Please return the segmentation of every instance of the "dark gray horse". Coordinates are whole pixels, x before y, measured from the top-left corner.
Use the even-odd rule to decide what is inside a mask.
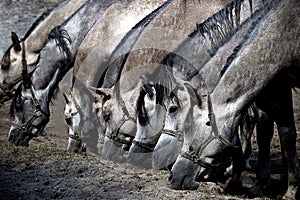
[[[25,73],[24,75],[23,83],[19,86],[12,103],[11,107],[11,111],[14,121],[10,129],[8,137],[9,142],[17,145],[28,146],[31,138],[39,136],[48,122],[50,114],[49,109],[49,103],[58,84],[63,77],[73,66],[78,48],[88,31],[101,16],[109,6],[116,1],[104,1],[100,4],[97,0],[90,0],[61,25],[56,27],[50,32],[47,43],[41,51],[36,69],[30,75],[30,79]]]
[[[222,164],[222,159],[228,151],[235,148],[229,142],[233,136],[232,132],[236,129],[239,113],[280,73],[285,73],[292,77],[298,78],[300,52],[299,43],[299,1],[273,1],[271,12],[267,12],[265,16],[258,22],[254,26],[250,32],[246,33],[247,37],[233,52],[231,56],[227,57],[227,62],[217,62],[217,59],[206,65],[200,72],[209,84],[210,97],[208,100],[208,105],[202,109],[210,113],[210,119],[211,127],[198,123],[199,131],[195,131],[195,136],[193,141],[182,148],[186,153],[178,157],[176,162],[172,170],[171,183],[176,188],[192,188],[196,186],[192,179],[197,171],[192,172],[195,167],[195,162],[211,169]],[[289,177],[289,186],[285,198],[299,199],[299,165],[297,159],[295,133],[294,128],[283,128],[285,129],[280,135],[284,152],[287,158]],[[221,78],[211,73],[211,66],[221,67],[225,66]],[[194,159],[189,160],[190,155],[195,155]],[[212,81],[208,78],[215,77]],[[290,70],[295,72],[290,74]]]

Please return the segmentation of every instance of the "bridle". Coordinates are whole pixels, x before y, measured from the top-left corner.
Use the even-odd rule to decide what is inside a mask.
[[[212,105],[210,94],[209,93],[207,97],[208,109],[208,113],[209,123],[212,128],[209,137],[204,141],[200,147],[196,149],[196,151],[193,150],[188,153],[189,152],[183,152],[182,151],[181,156],[201,166],[202,167],[212,170],[217,170],[219,167],[219,165],[206,162],[204,159],[200,158],[200,156],[204,150],[212,141],[216,139],[224,145],[227,149],[234,150],[235,150],[239,147],[234,146],[230,141],[220,134],[216,123],[215,116]]]
[[[183,138],[182,131],[180,130],[176,130],[166,129],[162,128],[155,136],[151,141],[146,143],[134,140],[133,139],[132,143],[140,147],[147,149],[149,151],[153,151],[161,135],[164,134],[174,137],[180,142],[183,142]],[[165,104],[162,105],[165,109],[167,113],[167,109]],[[149,91],[151,90],[147,87],[143,90]],[[163,125],[164,128],[165,124],[165,122]],[[177,85],[176,88],[178,87]],[[148,91],[147,93],[149,94]]]
[[[80,107],[77,102],[72,93],[71,91],[70,94],[70,95],[77,111],[78,112],[72,113],[71,117],[72,116],[73,117],[77,115],[78,114],[80,115],[80,119],[79,125],[78,127],[75,127],[74,131],[73,129],[74,134],[69,134],[69,138],[70,138],[77,141],[78,142],[78,146],[82,146],[83,142],[81,138],[80,131],[82,129],[83,125],[83,120],[80,120],[82,119],[84,119],[84,115],[81,108]]]
[[[112,140],[122,144],[129,145],[134,141],[131,140],[133,140],[132,136],[128,135],[129,136],[132,138],[129,140],[121,139],[119,136],[121,127],[128,121],[131,121],[136,124],[136,120],[132,117],[130,116],[129,112],[126,107],[124,100],[120,97],[119,100],[119,105],[120,105],[122,110],[124,114],[123,114],[122,118],[119,123],[116,127],[112,132],[108,133],[104,131],[104,135]]]
[[[47,122],[49,122],[50,117],[49,114],[42,110],[39,102],[36,97],[31,84],[28,77],[27,68],[27,64],[25,52],[25,48],[24,41],[22,41],[22,50],[23,48],[22,55],[22,64],[23,68],[22,70],[23,84],[25,89],[30,89],[31,94],[33,103],[34,103],[34,113],[32,117],[26,122],[21,124],[22,125],[16,124],[14,122],[13,126],[22,131],[22,133],[30,137],[36,137],[39,135],[46,125],[46,123],[41,127],[40,128],[38,133],[37,134],[33,134],[30,132],[29,131],[29,127],[31,126],[35,127],[32,124],[36,119],[41,118]]]

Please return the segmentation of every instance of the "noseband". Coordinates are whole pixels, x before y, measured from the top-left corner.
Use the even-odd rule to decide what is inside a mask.
[[[223,144],[227,148],[233,150],[239,148],[235,146],[223,136],[219,133],[216,122],[215,117],[215,115],[213,111],[212,104],[210,97],[210,94],[208,94],[208,101],[207,99],[208,105],[208,109],[209,113],[208,116],[210,124],[212,128],[210,135],[196,151],[190,151],[190,153],[186,152],[182,152],[181,156],[194,162],[202,167],[213,170],[217,170],[219,167],[219,165],[209,163],[205,161],[201,158],[199,156],[204,150],[212,141],[216,139]]]
[[[121,97],[119,99],[119,103],[121,107],[124,114],[120,122],[114,130],[110,133],[108,133],[104,132],[106,137],[110,138],[112,140],[118,142],[122,144],[129,145],[133,142],[132,139],[128,141],[129,140],[122,139],[119,137],[118,136],[120,132],[121,127],[128,121],[131,121],[136,124],[136,120],[132,117],[130,116],[129,112],[126,107],[125,104],[125,103]],[[132,137],[131,135],[130,137]]]
[[[39,132],[37,134],[33,134],[29,132],[29,127],[31,126],[35,127],[32,124],[36,119],[41,118],[47,122],[49,122],[50,117],[48,113],[44,112],[41,108],[41,106],[35,96],[32,88],[30,86],[30,89],[34,106],[35,107],[33,116],[26,122],[20,125],[14,123],[13,125],[17,128],[22,131],[22,133],[31,137],[37,137],[41,132],[44,128],[46,126],[40,127],[40,128]]]

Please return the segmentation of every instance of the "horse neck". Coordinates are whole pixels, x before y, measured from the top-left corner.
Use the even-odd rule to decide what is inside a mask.
[[[205,65],[200,71],[199,75],[194,77],[193,78],[194,80],[199,79],[198,76],[200,76],[204,79],[206,84],[203,86],[209,91],[213,90],[213,88],[217,85],[221,75],[225,73],[230,63],[237,55],[237,53],[247,40],[250,36],[251,33],[258,24],[266,17],[268,13],[272,9],[266,8],[262,8],[257,10],[254,14],[241,25],[235,34],[231,37],[229,41],[225,43],[222,47],[220,47],[216,53]]]
[[[228,134],[231,128],[232,127],[221,127],[225,124],[233,125],[228,121],[234,121],[244,107],[250,103],[284,68],[291,67],[294,61],[300,57],[299,42],[299,37],[295,36],[296,32],[300,30],[299,21],[295,16],[299,16],[299,1],[292,0],[288,1],[281,1],[278,6],[275,6],[272,11],[261,24],[257,25],[252,36],[247,42],[245,46],[240,51],[238,57],[235,62],[232,62],[230,66],[212,93],[212,101],[217,119],[217,124]],[[282,49],[283,45],[288,45],[288,49]],[[275,53],[279,56],[272,57]],[[268,37],[272,34],[272,40]]]
[[[88,0],[69,0],[61,3],[51,11],[47,17],[39,23],[25,39],[24,41],[27,48],[27,52],[30,53],[35,53],[40,51],[44,46],[50,32],[54,27],[60,25],[86,2]]]
[[[73,92],[72,92],[74,100],[80,108],[82,111],[84,115],[88,116],[92,116],[92,114],[94,111],[93,103],[94,101],[94,97],[89,91],[86,87],[87,86],[83,85],[80,87],[76,87],[76,84],[74,88],[73,86]]]
[[[176,48],[195,28],[195,24],[201,23],[211,15],[225,7],[226,3],[214,0],[212,1],[196,1],[174,0],[152,19],[148,25],[144,29],[136,40],[134,45],[133,45],[130,53],[126,59],[123,67],[122,74],[127,73],[136,69],[136,67],[145,66],[150,70],[156,68],[152,66],[148,68],[148,66],[154,63],[161,63],[168,54],[169,52],[173,52]],[[130,80],[136,82],[135,77]],[[153,35],[159,36],[153,38]]]
[[[82,68],[88,68],[89,72],[92,77],[88,79],[90,85],[96,86],[98,79],[102,75],[104,71],[104,67],[107,66],[107,60],[113,51],[120,42],[127,32],[144,17],[150,12],[156,8],[166,0],[157,0],[149,2],[141,2],[138,0],[131,0],[124,3],[119,2],[115,4],[108,8],[104,15],[93,27],[85,38],[80,48],[74,65],[75,73],[79,75],[86,70]],[[102,32],[102,34],[94,34],[99,32]],[[103,32],[104,28],[107,31]],[[91,69],[94,72],[90,72]],[[112,24],[112,20],[114,23]]]
[[[102,15],[104,12],[114,1],[109,1],[109,3],[105,3],[100,5],[97,0],[91,0],[85,4],[70,17],[60,26],[53,29],[49,35],[50,37],[42,51],[41,50],[38,66],[32,75],[31,82],[37,88],[49,88],[50,92],[50,96],[54,90],[63,77],[73,66],[74,62],[77,52],[79,46],[90,29],[94,24]],[[54,75],[56,73],[56,80],[51,79]],[[78,23],[79,20],[82,23]]]

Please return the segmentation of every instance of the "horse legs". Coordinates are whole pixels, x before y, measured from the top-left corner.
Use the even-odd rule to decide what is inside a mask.
[[[284,167],[288,169],[288,190],[283,198],[288,199],[300,199],[300,189],[299,184],[300,186],[299,171],[299,165],[296,147],[296,131],[293,112],[292,92],[290,88],[281,92],[282,94],[278,99],[278,104],[280,104],[280,107],[278,107],[275,117],[275,121],[277,125],[280,139],[282,155],[283,159]]]
[[[242,184],[241,180],[240,180],[242,172],[244,171],[246,165],[244,155],[242,149],[241,142],[238,133],[238,129],[237,127],[232,142],[237,148],[233,150],[232,155],[232,171],[230,176],[226,182],[224,186],[224,189],[226,193],[234,193],[240,191]]]
[[[258,98],[255,103],[256,107],[256,110],[258,119],[256,127],[257,136],[258,152],[258,158],[257,165],[256,180],[255,185],[250,191],[253,195],[258,196],[263,196],[263,195],[262,191],[269,178],[270,174],[270,146],[271,140],[273,136],[274,130],[274,121],[270,119],[270,117],[264,107],[260,102]]]

